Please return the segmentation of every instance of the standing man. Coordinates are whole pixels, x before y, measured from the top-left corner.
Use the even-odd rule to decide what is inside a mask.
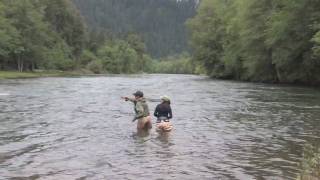
[[[124,97],[121,98],[125,100],[126,101],[130,101],[134,103],[134,106],[135,116],[133,120],[133,122],[137,120],[138,120],[137,127],[138,130],[147,130],[152,128],[151,118],[150,115],[148,105],[144,96],[143,92],[139,91],[138,91],[133,94],[134,96],[134,98]]]

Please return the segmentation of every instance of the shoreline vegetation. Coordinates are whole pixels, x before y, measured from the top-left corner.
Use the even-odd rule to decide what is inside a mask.
[[[301,84],[312,86],[320,86],[320,1],[309,0],[297,1],[257,0],[228,1],[214,0],[202,0],[197,10],[197,15],[186,23],[190,30],[190,39],[193,51],[192,54],[194,61],[200,64],[205,68],[207,75],[220,79],[229,79],[254,82]]]
[[[95,73],[82,72],[78,71],[42,71],[28,72],[10,71],[0,71],[0,80],[7,79],[21,79],[32,78],[51,77],[61,77],[76,76],[87,75],[91,75]]]
[[[216,79],[233,80],[274,84],[286,84],[310,86],[320,86],[320,18],[318,2],[310,0],[283,4],[277,1],[262,0],[246,0],[242,2],[211,0],[202,0],[200,5],[188,7],[198,8],[196,15],[185,23],[189,30],[189,38],[192,49],[191,54],[176,51],[162,58],[156,58],[150,51],[147,40],[143,37],[144,33],[137,31],[129,31],[119,36],[103,28],[89,29],[86,21],[85,12],[81,12],[71,0],[47,0],[39,1],[27,0],[21,1],[2,0],[0,4],[0,71],[4,71],[1,76],[3,78],[47,76],[46,73],[39,73],[36,69],[41,69],[50,75],[73,74],[79,70],[85,70],[80,74],[122,74],[147,73],[200,74],[205,74]],[[181,4],[168,4],[165,8],[174,7]],[[58,72],[68,72],[66,73],[51,73],[52,68]],[[302,17],[299,15],[307,9],[309,9]],[[159,19],[167,19],[160,15]],[[179,1],[174,3],[183,3]],[[5,71],[14,71],[9,73]],[[22,73],[13,73],[17,71]]]
[[[318,145],[314,145],[315,143],[313,144],[306,144],[303,151],[303,156],[302,161],[300,165],[301,169],[301,171],[297,179],[298,180],[318,180],[320,176],[320,146]]]
[[[2,0],[0,4],[0,71],[4,71],[1,76],[4,78],[25,77],[34,77],[65,74],[55,72],[67,72],[66,75],[81,70],[80,74],[85,74],[92,72],[92,74],[113,74],[156,73],[162,72],[169,73],[193,73],[194,68],[190,57],[181,52],[175,51],[166,55],[168,57],[155,59],[155,54],[150,53],[150,48],[143,32],[131,31],[126,31],[121,36],[113,33],[108,29],[99,28],[91,29],[83,16],[84,12],[80,12],[72,0],[45,0],[41,1],[27,0],[22,1]],[[164,10],[176,7],[182,5],[186,8],[192,8],[194,3],[176,2],[173,1],[168,4],[162,4]],[[183,16],[181,21],[190,15],[184,14],[182,9],[180,12]],[[40,73],[36,71],[39,69],[50,73]],[[166,16],[161,16],[157,19],[166,19]],[[54,73],[50,72],[54,69]],[[11,73],[5,71],[12,71]]]

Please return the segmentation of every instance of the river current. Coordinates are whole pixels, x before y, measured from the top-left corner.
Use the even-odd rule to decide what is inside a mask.
[[[272,85],[214,80],[203,76],[183,75],[142,75],[120,76],[81,77],[73,78],[40,78],[32,79],[0,80],[0,179],[140,179],[270,179],[295,179],[300,172],[303,148],[306,144],[320,142],[320,91],[316,89],[281,85]],[[119,97],[129,95],[138,90],[143,90],[147,99],[152,114],[160,95],[169,95],[172,101],[174,131],[166,134],[159,134],[153,129],[147,133],[137,133],[136,124],[130,121],[134,115],[132,104],[124,101]]]

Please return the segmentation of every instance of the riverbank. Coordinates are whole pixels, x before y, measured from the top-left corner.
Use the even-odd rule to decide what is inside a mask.
[[[8,71],[0,71],[0,79],[11,79],[26,78],[30,78],[49,77],[55,77],[70,76],[74,76],[87,75],[91,74],[91,72],[83,71],[45,71],[27,72]]]

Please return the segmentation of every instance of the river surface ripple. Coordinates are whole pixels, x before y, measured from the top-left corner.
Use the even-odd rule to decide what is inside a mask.
[[[299,172],[304,145],[311,142],[320,142],[320,90],[309,88],[212,80],[202,76],[180,75],[134,75],[128,76],[23,79],[13,80],[0,80],[0,179],[196,179],[296,179]],[[166,94],[172,97],[173,119],[174,130],[169,134],[160,135],[153,129],[148,133],[136,133],[136,124],[131,122],[133,115],[132,104],[121,100],[120,96],[129,95],[138,89],[142,89],[148,98],[155,99],[162,95]],[[152,114],[157,102],[150,100],[149,104]]]

